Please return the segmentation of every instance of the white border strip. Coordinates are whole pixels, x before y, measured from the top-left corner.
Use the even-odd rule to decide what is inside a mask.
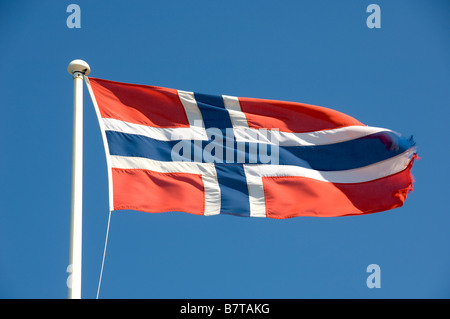
[[[135,157],[130,157],[111,155],[111,163],[113,168],[128,169],[140,169],[149,170],[162,173],[188,173],[201,175],[203,180],[205,195],[205,207],[204,216],[215,215],[220,214],[221,196],[220,189],[214,164],[210,163],[182,162],[165,162],[157,161],[145,158]]]
[[[343,142],[359,138],[380,132],[387,132],[396,133],[390,130],[382,128],[366,126],[349,126],[340,128],[328,130],[303,133],[299,133],[285,132],[277,130],[236,127],[233,128],[235,137],[237,141],[243,142],[264,143],[282,146],[302,146],[325,145]]]
[[[206,132],[204,128],[196,127],[161,128],[157,127],[152,127],[144,125],[131,123],[111,118],[102,118],[105,130],[119,132],[129,134],[134,134],[148,137],[154,139],[164,141],[185,140],[189,140],[193,139],[198,140],[207,140]]]
[[[84,76],[86,84],[92,100],[99,124],[105,150],[107,167],[108,180],[109,198],[109,203],[110,211],[114,211],[113,186],[112,173],[110,156],[109,147],[106,136],[105,130],[97,102],[91,86],[88,77]]]
[[[393,131],[382,128],[363,126],[351,126],[330,130],[305,133],[298,133],[282,132],[275,130],[268,130],[237,127],[233,128],[234,135],[237,141],[242,142],[260,143],[284,146],[301,146],[324,145],[337,143],[359,138],[372,134],[384,131],[394,133]],[[203,127],[197,126],[173,128],[161,128],[127,122],[111,118],[101,118],[105,130],[110,131],[115,131],[130,134],[136,134],[163,141],[186,140],[208,140],[207,132]]]

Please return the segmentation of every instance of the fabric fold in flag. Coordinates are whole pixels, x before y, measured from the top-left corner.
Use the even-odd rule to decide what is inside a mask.
[[[108,170],[110,210],[135,210],[152,213],[181,212],[199,215],[211,215],[226,214],[281,219],[302,216],[333,217],[381,212],[402,206],[413,188],[412,167],[417,156],[414,141],[388,129],[368,126],[350,116],[328,108],[302,103],[238,97],[226,95],[211,95],[153,86],[124,83],[86,77],[86,82],[97,114],[105,148]]]

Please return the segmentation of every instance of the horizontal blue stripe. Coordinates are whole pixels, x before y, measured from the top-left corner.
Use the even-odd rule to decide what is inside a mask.
[[[327,171],[352,169],[366,166],[385,160],[403,153],[414,145],[413,139],[407,139],[389,131],[384,131],[356,139],[344,142],[326,145],[291,147],[280,147],[280,165],[288,165],[300,158],[307,162],[312,169]]]
[[[414,145],[413,141],[387,131],[344,142],[326,145],[310,146],[288,146],[278,147],[279,156],[277,156],[280,165],[293,165],[326,171],[354,169],[365,166],[399,155]],[[234,141],[228,141],[233,147],[227,147],[226,142],[208,141],[161,141],[138,135],[128,134],[112,131],[106,131],[110,154],[124,156],[142,157],[160,161],[172,161],[171,150],[177,150],[175,160],[179,161],[214,162],[214,157],[205,156],[204,149],[213,152],[207,152],[217,156],[218,162],[231,163],[245,163],[268,164],[268,158],[259,155],[260,147],[268,148],[267,154],[271,155],[271,146],[266,144],[259,145],[255,143],[243,143]],[[223,154],[215,154],[214,150],[222,150]],[[227,149],[229,154],[231,158],[226,157]],[[180,152],[184,150],[185,154]]]
[[[225,140],[221,143],[214,140],[210,141],[202,141],[198,140],[194,141],[189,140],[177,141],[162,141],[139,135],[130,134],[113,131],[106,131],[106,135],[108,143],[110,154],[114,155],[136,157],[142,157],[160,161],[190,161],[201,162],[236,163],[241,164],[246,163],[265,164],[269,162],[265,155],[260,157],[258,143],[246,143],[231,141],[232,147],[228,146]],[[267,152],[261,153],[270,155],[271,149],[269,145]],[[221,154],[216,152],[222,150]]]

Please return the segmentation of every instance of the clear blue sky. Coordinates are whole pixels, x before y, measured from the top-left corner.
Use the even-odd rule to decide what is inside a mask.
[[[447,145],[450,110],[450,2],[445,0],[375,1],[231,1],[1,1],[0,8],[1,107],[0,206],[0,298],[66,298],[69,252],[73,80],[65,69],[71,60],[79,58],[90,63],[92,76],[117,81],[154,85],[198,92],[294,101],[330,107],[351,115],[368,125],[388,128],[415,137],[421,159],[414,166],[415,188],[402,208],[371,215],[335,218],[299,218],[279,220],[225,216],[204,217],[181,213],[152,214],[129,211],[113,212],[100,298],[450,298],[450,292],[450,212],[448,204],[448,164],[441,161],[450,155]],[[107,178],[106,163],[100,132],[92,103],[85,87],[83,253],[82,298],[96,298],[108,216]],[[372,3],[380,4],[382,29],[368,29],[366,7]],[[81,29],[68,29],[66,8],[71,2],[81,6]],[[377,263],[381,269],[381,288],[368,289],[366,266]]]

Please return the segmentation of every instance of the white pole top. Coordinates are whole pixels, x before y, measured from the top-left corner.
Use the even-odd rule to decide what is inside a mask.
[[[90,68],[87,62],[84,61],[79,59],[77,59],[70,62],[67,69],[70,74],[72,75],[76,72],[79,72],[85,74],[83,75],[88,75],[90,72]]]

